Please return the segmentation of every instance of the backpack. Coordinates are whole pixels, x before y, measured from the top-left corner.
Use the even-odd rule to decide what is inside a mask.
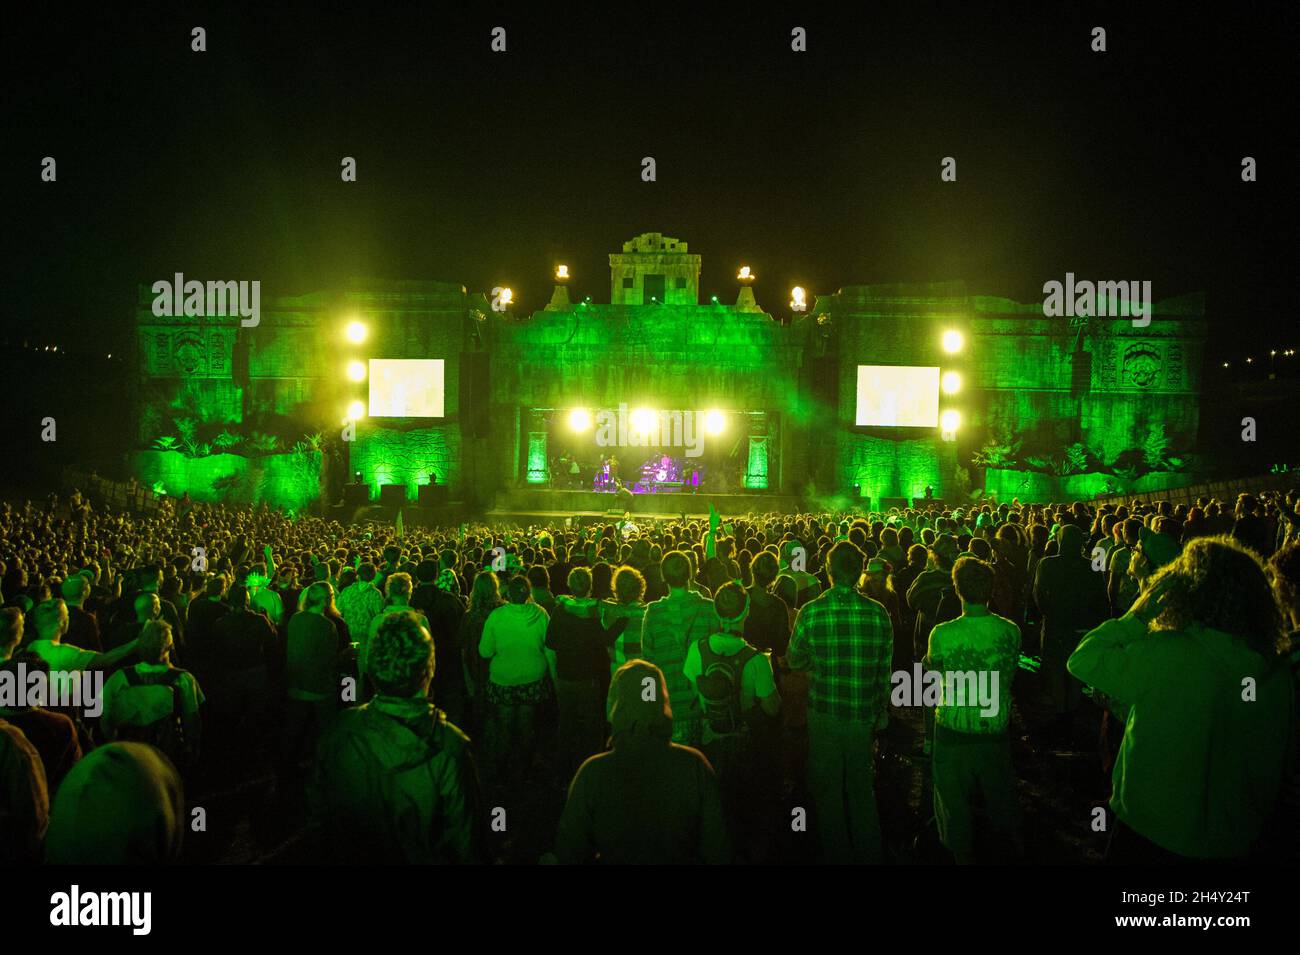
[[[711,635],[700,638],[698,645],[701,661],[701,672],[697,680],[697,688],[703,704],[704,718],[715,735],[738,735],[748,728],[741,711],[741,693],[744,670],[748,662],[759,652],[748,644],[737,653],[729,656],[717,653],[710,646]]]
[[[193,754],[185,735],[183,721],[183,692],[178,680],[186,671],[173,668],[162,674],[141,674],[133,666],[122,671],[129,686],[133,687],[163,685],[169,687],[172,693],[172,712],[148,724],[122,724],[116,732],[116,741],[146,743],[159,749],[179,767],[191,764]]]

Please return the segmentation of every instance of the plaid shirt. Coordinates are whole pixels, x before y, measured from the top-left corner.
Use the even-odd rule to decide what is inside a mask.
[[[790,668],[810,670],[809,706],[816,712],[846,720],[873,724],[888,706],[891,683],[891,665],[893,650],[893,629],[888,613],[881,604],[849,587],[835,587],[803,606],[799,612],[787,655]]]

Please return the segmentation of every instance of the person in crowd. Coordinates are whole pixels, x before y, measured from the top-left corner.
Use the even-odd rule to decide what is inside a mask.
[[[347,623],[349,632],[359,638],[363,638],[370,632],[372,620],[379,615],[385,605],[385,597],[375,585],[376,569],[372,563],[363,563],[356,568],[354,581],[343,587],[337,598],[338,609]]]
[[[37,701],[16,696],[12,701],[0,701],[0,718],[19,729],[40,755],[49,791],[55,794],[63,779],[84,753],[76,726],[67,714],[51,710]],[[17,651],[22,639],[24,618],[17,608],[0,608],[0,670],[13,677],[16,687],[19,677],[18,663],[22,663],[27,674],[24,683],[29,683],[31,668],[38,667],[48,670],[44,662],[30,652],[19,655]]]
[[[100,729],[108,740],[144,742],[157,747],[183,772],[197,762],[201,746],[200,707],[205,698],[193,675],[172,665],[169,658],[173,643],[170,625],[160,620],[145,624],[137,643],[138,664],[118,670],[105,684]]]
[[[320,734],[332,720],[342,702],[341,670],[350,645],[346,635],[335,621],[333,586],[325,581],[315,581],[301,593],[299,611],[290,618],[286,640],[285,695],[280,737],[280,767],[282,775],[292,774],[297,766],[313,751]]]
[[[884,860],[874,786],[873,748],[876,731],[885,722],[889,697],[893,634],[888,614],[880,604],[855,590],[863,569],[863,552],[845,540],[832,546],[825,560],[830,589],[804,606],[799,613],[786,658],[790,668],[810,670],[808,729],[810,751],[808,763],[809,781],[824,857],[831,862],[875,863]]]
[[[485,722],[487,703],[488,663],[478,650],[486,622],[491,613],[504,604],[500,591],[499,579],[493,571],[481,570],[475,575],[471,589],[469,607],[461,622],[459,637],[467,691],[470,698],[470,727],[473,738],[477,738]]]
[[[376,691],[370,703],[343,711],[321,739],[312,784],[313,812],[323,832],[329,856],[335,863],[368,865],[477,863],[485,861],[484,840],[485,813],[469,740],[428,697],[437,664],[434,645],[424,617],[406,608],[384,615],[371,641],[368,672]]]
[[[1129,705],[1127,726],[1114,769],[1110,806],[1115,816],[1108,853],[1110,862],[1155,864],[1191,860],[1243,860],[1250,855],[1280,795],[1295,717],[1293,682],[1280,649],[1285,645],[1284,623],[1259,556],[1236,539],[1222,536],[1194,538],[1176,559],[1154,574],[1129,612],[1090,631],[1068,659],[1069,670],[1078,680]]]
[[[80,572],[68,577],[61,586],[61,594],[67,606],[69,615],[69,629],[63,640],[64,644],[99,653],[103,650],[97,620],[95,616],[84,609],[84,605],[91,592],[90,580]]]
[[[138,641],[134,640],[108,652],[98,653],[62,644],[62,639],[68,628],[69,620],[66,606],[61,598],[44,600],[33,612],[37,639],[28,644],[25,649],[42,660],[49,669],[52,693],[56,693],[60,700],[75,699],[73,683],[79,678],[80,671],[110,669],[136,651]]]
[[[620,566],[614,572],[611,585],[612,596],[600,603],[600,620],[607,631],[611,674],[627,660],[642,657],[641,625],[648,605],[644,602],[645,588],[645,579],[637,569],[627,566]]]
[[[610,751],[591,756],[574,776],[556,835],[555,855],[562,864],[724,864],[731,861],[732,853],[717,780],[707,760],[698,750],[672,742],[674,727],[669,691],[661,670],[644,660],[631,660],[614,673],[610,687],[609,718],[612,729]]]
[[[788,646],[790,634],[790,622],[787,610],[782,601],[771,592],[779,570],[779,560],[772,552],[764,551],[756,555],[751,564],[752,582],[746,589],[749,599],[749,611],[745,619],[744,641],[759,650],[770,653],[775,660],[783,657]]]
[[[716,629],[717,620],[712,600],[689,589],[691,566],[688,556],[680,550],[665,554],[662,564],[662,576],[669,589],[669,594],[645,608],[640,629],[640,654],[661,671],[676,704],[673,710],[674,726],[673,741],[684,745],[699,746],[702,738],[701,715],[693,685],[683,670],[687,652],[693,644]]]
[[[702,750],[719,776],[725,809],[736,823],[734,845],[747,847],[750,862],[765,861],[771,838],[771,825],[764,823],[773,818],[779,736],[775,719],[781,711],[781,698],[776,686],[770,657],[744,641],[744,627],[750,608],[749,595],[739,583],[729,582],[720,587],[713,598],[717,619],[716,632],[701,638],[689,648],[682,671],[695,690],[702,715]]]
[[[416,576],[420,582],[411,596],[411,608],[424,615],[434,643],[437,658],[445,663],[436,669],[431,693],[438,705],[458,727],[464,728],[467,720],[469,701],[464,668],[462,664],[461,623],[466,611],[466,603],[461,594],[460,580],[452,566],[455,561],[454,553],[444,553],[438,561],[426,560],[417,565]]]
[[[273,662],[280,651],[280,643],[274,627],[261,607],[254,609],[250,589],[242,584],[230,588],[228,599],[231,610],[217,619],[212,628],[212,646],[204,656],[205,664],[202,670],[195,669],[195,674],[209,691],[209,712],[213,742],[225,753],[237,748],[242,740],[260,739],[270,709]]]
[[[359,674],[365,679],[369,643],[387,615],[405,612],[411,609],[411,600],[414,588],[410,575],[404,572],[395,572],[384,579],[384,603],[370,621],[366,631],[354,631],[359,641],[357,652],[357,665]]]
[[[531,585],[525,576],[515,575],[506,582],[507,603],[493,611],[485,623],[477,651],[489,664],[487,690],[486,739],[490,785],[505,798],[517,795],[525,782],[537,750],[543,706],[553,698],[556,672],[555,654],[545,646],[549,617],[531,598]]]
[[[69,773],[53,802],[45,845],[45,862],[54,865],[125,865],[148,866],[174,864],[180,859],[187,822],[182,781],[175,768],[158,748],[137,742],[114,742],[89,752]]]
[[[584,567],[574,567],[569,573],[566,583],[568,594],[557,597],[555,611],[550,615],[545,646],[556,655],[556,688],[559,717],[559,740],[562,779],[569,779],[585,759],[603,748],[605,737],[604,702],[609,680],[608,664],[609,658],[606,631],[601,624],[599,602],[589,596],[591,585],[591,571]]]
[[[1076,714],[1082,701],[1082,685],[1067,672],[1066,662],[1084,635],[1109,616],[1109,603],[1102,573],[1094,569],[1091,559],[1083,553],[1083,532],[1076,524],[1063,524],[1059,533],[1059,553],[1043,559],[1039,566],[1034,586],[1034,599],[1043,619],[1041,635],[1041,674],[1049,707],[1055,718],[1050,742],[1058,746],[1070,746],[1072,742]]]
[[[50,800],[45,773],[40,755],[22,731],[4,718],[0,718],[0,863],[7,865],[34,865],[41,861],[42,844],[49,824]]]
[[[932,765],[935,812],[940,838],[960,865],[975,862],[974,802],[979,795],[996,836],[994,844],[1006,848],[1008,857],[1018,857],[1023,850],[1010,740],[1011,686],[1018,667],[1021,633],[1014,622],[988,610],[996,585],[995,567],[974,557],[961,557],[955,562],[952,573],[955,592],[961,602],[961,617],[936,625],[931,632],[924,666],[941,674],[941,698],[936,710]]]

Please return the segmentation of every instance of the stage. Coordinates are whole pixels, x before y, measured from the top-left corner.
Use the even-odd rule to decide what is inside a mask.
[[[487,515],[489,519],[505,520],[523,517],[561,518],[572,515],[595,516],[620,516],[625,512],[649,518],[673,518],[683,516],[708,516],[710,502],[724,517],[750,513],[798,513],[802,510],[799,497],[762,492],[720,493],[647,493],[628,495],[594,491],[541,488],[520,488],[502,492]]]

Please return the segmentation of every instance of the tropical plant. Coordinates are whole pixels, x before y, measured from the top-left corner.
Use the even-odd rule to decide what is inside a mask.
[[[979,467],[993,468],[1008,467],[1015,464],[1021,451],[1022,439],[1013,434],[1008,424],[1000,423],[990,428],[988,439],[982,448],[973,453],[972,463]]]
[[[236,447],[244,441],[243,436],[232,432],[228,430],[224,430],[214,438],[212,442],[213,446],[219,449],[228,449]]]
[[[178,445],[176,437],[168,435],[157,438],[155,442],[155,446],[158,450],[167,451],[176,449]]]

